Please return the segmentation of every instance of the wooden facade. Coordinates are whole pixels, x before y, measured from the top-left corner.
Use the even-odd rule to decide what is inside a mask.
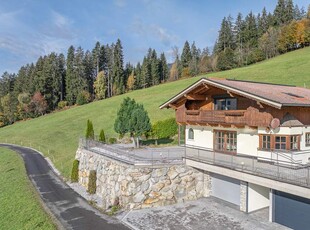
[[[202,84],[173,103],[168,106],[175,109],[176,113],[176,119],[179,124],[206,125],[215,126],[215,125],[226,126],[234,126],[238,127],[242,126],[257,127],[270,127],[271,120],[277,117],[280,121],[288,113],[290,114],[300,121],[303,125],[310,125],[310,107],[283,107],[279,109],[252,99],[212,86],[208,86],[207,84]],[[222,98],[235,98],[237,102],[236,110],[215,110],[215,102],[216,98]]]

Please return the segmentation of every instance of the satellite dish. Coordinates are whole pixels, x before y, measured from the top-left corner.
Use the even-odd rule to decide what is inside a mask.
[[[280,120],[277,118],[273,118],[270,124],[270,127],[273,129],[275,129],[279,127],[280,125]]]

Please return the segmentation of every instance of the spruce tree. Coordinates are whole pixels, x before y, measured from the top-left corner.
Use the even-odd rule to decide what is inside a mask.
[[[113,88],[115,94],[119,94],[124,93],[126,87],[125,76],[124,78],[123,55],[123,50],[122,45],[120,39],[118,39],[114,48],[113,57],[114,62],[113,63],[113,76],[112,74],[113,80],[113,84],[114,90]]]
[[[286,7],[285,0],[278,0],[277,4],[275,8],[273,16],[274,20],[274,24],[275,26],[279,26],[285,23],[286,21]]]
[[[189,67],[189,63],[190,63],[192,57],[191,54],[190,46],[188,41],[186,41],[184,45],[183,50],[181,56],[181,62],[182,68],[186,68]]]
[[[66,64],[66,99],[70,105],[74,104],[74,103],[76,99],[74,93],[74,83],[73,85],[74,77],[74,70],[75,48],[72,46],[70,46],[68,50]]]
[[[169,77],[169,72],[167,63],[166,58],[164,53],[161,53],[160,58],[160,82],[162,82],[166,81]]]

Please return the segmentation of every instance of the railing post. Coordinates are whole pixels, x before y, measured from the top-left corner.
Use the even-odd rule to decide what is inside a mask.
[[[309,169],[310,167],[307,167],[307,178],[306,180],[308,187],[310,182],[309,179],[310,181],[309,174]]]
[[[231,168],[233,168],[233,154],[231,154]]]

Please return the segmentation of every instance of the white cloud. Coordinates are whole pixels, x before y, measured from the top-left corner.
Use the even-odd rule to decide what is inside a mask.
[[[139,36],[152,37],[156,37],[163,45],[167,46],[171,46],[171,44],[173,44],[177,38],[177,36],[170,33],[164,28],[158,25],[154,24],[146,24],[140,19],[135,19],[131,26],[132,30],[135,34]]]

